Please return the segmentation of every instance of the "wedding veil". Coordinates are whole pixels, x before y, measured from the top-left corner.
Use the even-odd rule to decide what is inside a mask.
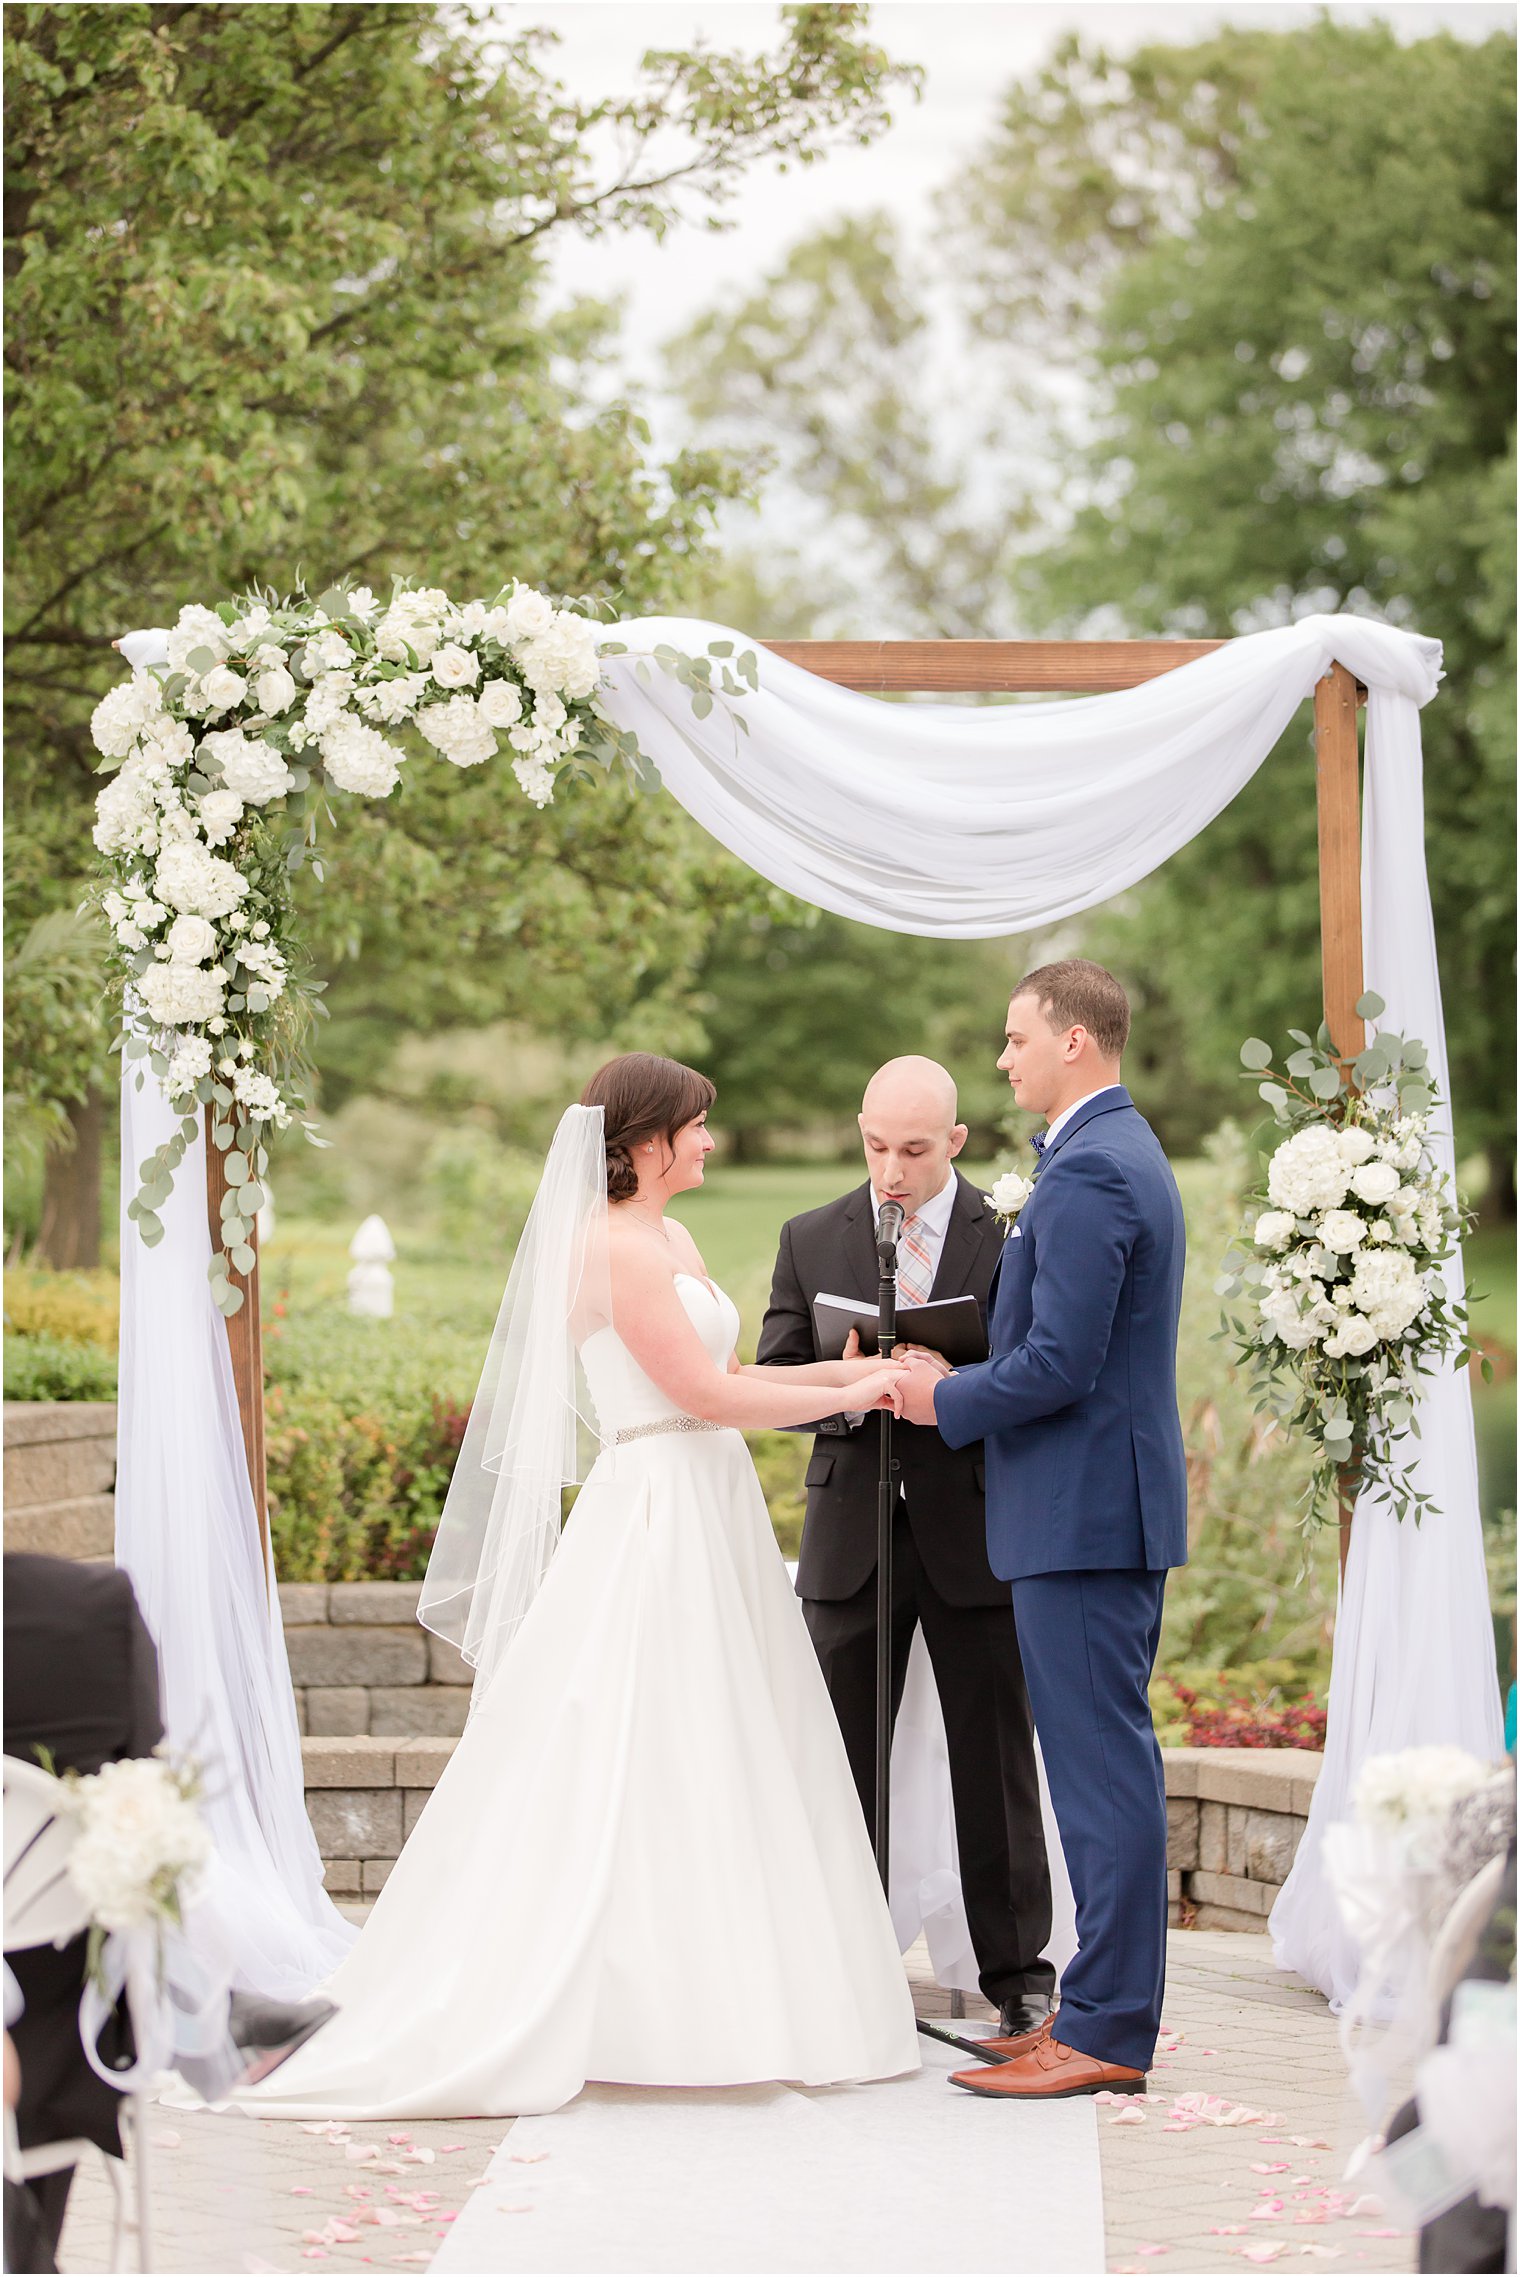
[[[478,1699],[543,1580],[560,1535],[562,1487],[583,1481],[603,1446],[576,1339],[612,1319],[606,1233],[607,1199],[603,1109],[573,1105],[562,1117],[513,1263],[423,1583],[417,1617],[422,1625],[456,1645],[475,1672]]]

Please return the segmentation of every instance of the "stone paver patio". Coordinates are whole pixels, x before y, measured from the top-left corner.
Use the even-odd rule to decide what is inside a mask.
[[[1173,2043],[1159,2055],[1148,2102],[1104,2106],[1099,2117],[1109,2271],[1167,2271],[1193,2277],[1273,2265],[1403,2273],[1415,2267],[1414,2244],[1341,2180],[1348,2155],[1365,2130],[1346,2083],[1333,2021],[1319,1996],[1275,1971],[1265,1937],[1229,1932],[1173,1931],[1165,2024]],[[335,2139],[296,2124],[158,2109],[149,2126],[160,2271],[231,2272],[426,2268],[507,2129],[502,2121],[419,2122],[411,2126],[358,2125]],[[77,2178],[59,2264],[68,2273],[109,2269],[110,2198],[95,2165]],[[1177,2098],[1215,2098],[1209,2116],[1243,2105],[1262,2116],[1247,2125],[1183,2124],[1172,2115]],[[930,1983],[922,1947],[907,1956],[921,2016],[948,2021],[949,1998]],[[981,2002],[967,2001],[972,2024],[991,2015]]]

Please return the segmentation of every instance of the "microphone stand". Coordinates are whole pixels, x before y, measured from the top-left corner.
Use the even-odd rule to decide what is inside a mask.
[[[884,1894],[890,1899],[890,1764],[892,1725],[892,1533],[897,1487],[892,1450],[893,1410],[886,1406],[880,1413],[877,1550],[875,1788],[875,1857]],[[888,1360],[897,1342],[897,1246],[903,1217],[899,1208],[895,1222],[878,1228],[878,1354]],[[917,2032],[985,2063],[989,2060],[979,2044],[915,2017]]]

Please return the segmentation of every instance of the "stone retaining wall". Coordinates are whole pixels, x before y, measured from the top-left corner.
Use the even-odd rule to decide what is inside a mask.
[[[5,1545],[8,1549],[82,1559],[107,1560],[113,1557],[117,1403],[113,1402],[6,1402],[3,1406]]]
[[[1168,1855],[1172,1923],[1203,1929],[1261,1930],[1296,1855],[1324,1757],[1313,1750],[1163,1749],[1168,1811]]]
[[[457,1736],[464,1726],[472,1674],[455,1649],[416,1625],[420,1583],[281,1583],[279,1595],[300,1730],[314,1738],[371,1737],[393,1741],[432,1736]]]
[[[1296,1853],[1322,1757],[1306,1750],[1163,1750],[1168,1798],[1171,1921],[1204,1929],[1260,1931]],[[335,1898],[373,1897],[385,1880],[452,1752],[454,1739],[444,1736],[408,1740],[332,1736],[303,1740],[307,1806],[326,1867],[326,1885]]]

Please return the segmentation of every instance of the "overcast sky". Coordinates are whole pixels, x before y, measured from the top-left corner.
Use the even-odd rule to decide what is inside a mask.
[[[1474,40],[1514,27],[1515,8],[1473,0],[1444,5],[1411,0],[1390,5],[1208,4],[1066,4],[1010,4],[1010,0],[876,0],[871,28],[894,59],[919,63],[926,71],[922,100],[900,99],[893,127],[866,149],[845,148],[812,167],[781,174],[772,167],[750,173],[728,210],[736,226],[718,235],[699,227],[680,227],[659,244],[636,232],[586,242],[556,231],[555,282],[560,292],[626,296],[626,365],[635,380],[658,379],[658,346],[736,282],[759,277],[799,237],[841,213],[887,208],[911,235],[928,229],[932,194],[994,124],[1001,93],[1013,79],[1037,69],[1063,35],[1078,31],[1121,51],[1152,40],[1183,41],[1205,37],[1222,22],[1295,28],[1326,12],[1347,22],[1383,18],[1409,39],[1443,29]],[[503,28],[548,27],[559,36],[555,67],[571,93],[588,101],[632,90],[645,49],[705,43],[759,52],[780,38],[780,7],[754,0],[502,0],[495,13]]]

